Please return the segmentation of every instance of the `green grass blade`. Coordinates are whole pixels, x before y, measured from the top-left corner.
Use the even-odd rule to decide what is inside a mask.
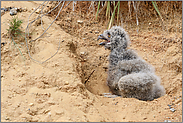
[[[156,3],[156,1],[152,1],[152,3],[155,9],[162,20],[163,22],[163,19],[158,9],[158,7]]]
[[[109,0],[107,4],[106,17],[111,18],[110,17],[110,1]],[[109,16],[109,17],[108,17],[108,16]]]
[[[14,40],[12,36],[12,40],[15,46],[19,51],[24,60],[25,60],[25,58],[22,53],[20,49]]]
[[[119,21],[119,13],[120,5],[120,1],[118,1],[118,5],[117,3],[118,7],[117,16],[117,24]]]
[[[116,9],[118,6],[120,2],[118,2],[118,3],[114,8],[114,12],[113,10],[112,16],[109,23],[108,30],[110,28],[114,19]]]
[[[96,17],[96,21],[97,19],[99,11],[100,3],[100,2],[99,0],[98,5]]]

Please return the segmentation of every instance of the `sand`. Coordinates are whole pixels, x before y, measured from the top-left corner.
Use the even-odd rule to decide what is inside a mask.
[[[67,13],[66,10],[63,10],[59,19],[53,23],[49,30],[39,39],[29,44],[31,56],[35,59],[42,62],[54,54],[58,50],[58,52],[53,58],[42,64],[35,62],[28,56],[24,38],[19,38],[15,40],[17,44],[21,45],[22,56],[17,48],[13,45],[12,40],[8,37],[7,32],[8,24],[12,17],[7,12],[1,16],[1,42],[5,42],[4,46],[1,44],[1,121],[4,122],[87,122],[162,122],[166,121],[177,122],[182,122],[182,32],[174,31],[161,31],[158,26],[159,31],[153,31],[149,25],[149,30],[142,28],[138,34],[135,28],[125,27],[131,38],[131,43],[130,48],[135,49],[140,56],[155,67],[156,73],[161,79],[161,83],[164,87],[166,91],[165,95],[152,101],[143,101],[132,98],[108,98],[103,96],[103,93],[109,93],[109,89],[106,84],[108,62],[107,58],[110,52],[103,47],[98,45],[101,42],[96,40],[99,35],[107,28],[100,23],[81,18],[78,14],[73,12]],[[22,1],[16,2],[9,1],[7,2],[1,2],[1,7],[7,6],[26,7],[27,11],[18,13],[18,18],[23,19],[22,29],[26,29],[28,17],[33,10],[31,9],[37,7],[43,2],[32,2]],[[34,39],[44,32],[40,24],[37,20],[30,28],[31,35],[30,38]],[[43,26],[45,30],[55,17],[48,16],[43,16]],[[169,24],[170,28],[179,22],[178,19]],[[39,14],[33,14],[30,19],[36,18]],[[93,71],[93,73],[89,79],[88,78]],[[58,49],[60,43],[60,48]]]

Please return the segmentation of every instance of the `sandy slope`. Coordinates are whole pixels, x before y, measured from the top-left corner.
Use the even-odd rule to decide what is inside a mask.
[[[106,98],[100,95],[105,92],[108,92],[108,88],[105,83],[107,75],[107,67],[108,63],[107,58],[109,51],[98,45],[97,36],[105,30],[105,27],[99,25],[101,24],[94,24],[90,26],[82,28],[78,31],[77,15],[63,15],[61,19],[52,25],[45,36],[32,43],[31,50],[32,57],[40,61],[42,61],[48,58],[57,51],[60,42],[60,48],[56,56],[44,64],[39,64],[32,61],[26,54],[25,43],[23,39],[16,39],[17,43],[21,44],[23,48],[22,51],[27,60],[24,60],[17,49],[11,46],[11,41],[6,34],[7,24],[11,17],[8,12],[1,16],[1,42],[6,42],[6,44],[1,46],[1,121],[6,122],[14,121],[15,122],[22,121],[26,122],[30,121],[35,122],[52,122],[75,121],[92,122],[96,121],[101,122],[125,122],[134,121],[155,122],[159,121],[163,122],[166,120],[182,122],[182,52],[181,41],[182,37],[181,33],[169,33],[169,36],[164,32],[161,34],[149,31],[145,31],[140,34],[133,30],[127,29],[131,38],[131,48],[136,49],[139,55],[156,67],[156,74],[161,77],[162,84],[166,90],[166,95],[152,101],[141,101],[136,99],[122,98]],[[11,6],[21,7],[26,6],[29,11],[18,13],[18,17],[24,20],[23,29],[25,29],[27,22],[27,18],[30,14],[32,8],[36,8],[41,2],[24,2],[8,2],[10,7]],[[33,32],[31,38],[34,39],[43,32],[40,24],[37,22],[32,25],[31,31]],[[53,18],[46,16],[43,18],[44,28],[45,28],[52,22]],[[94,69],[95,71],[86,84],[84,82]],[[172,113],[168,105],[171,105],[176,111]],[[72,25],[74,31],[70,30],[70,32],[67,24]],[[38,16],[34,14],[30,20]],[[2,2],[3,8],[7,2]],[[69,18],[71,18],[71,22],[67,23]],[[63,30],[59,27],[62,26]]]

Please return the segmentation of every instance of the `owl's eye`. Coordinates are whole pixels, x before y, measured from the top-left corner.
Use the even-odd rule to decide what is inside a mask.
[[[106,33],[108,34],[108,38],[112,37],[111,36],[110,33]]]

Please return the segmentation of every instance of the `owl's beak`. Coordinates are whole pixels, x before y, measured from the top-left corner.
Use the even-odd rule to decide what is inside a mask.
[[[97,42],[99,39],[108,41],[108,39],[106,39],[103,35],[102,33],[99,37],[98,35]],[[100,45],[104,45],[108,42],[102,42],[100,43],[98,44]]]

